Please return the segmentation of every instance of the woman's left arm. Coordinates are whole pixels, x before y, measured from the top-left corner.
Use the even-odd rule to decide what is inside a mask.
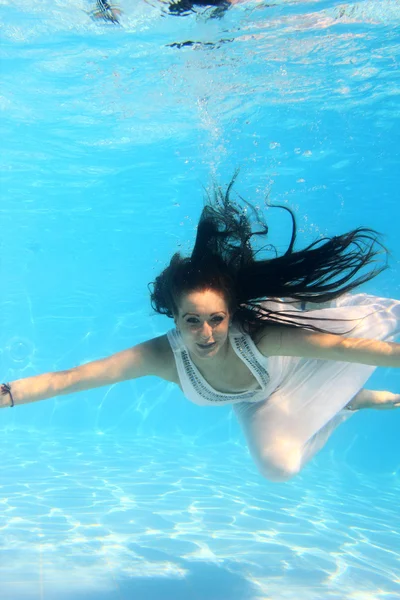
[[[260,351],[266,356],[292,356],[357,363],[385,367],[400,368],[400,344],[369,339],[351,337],[315,332],[299,328],[282,326],[266,327],[258,338],[257,345]]]

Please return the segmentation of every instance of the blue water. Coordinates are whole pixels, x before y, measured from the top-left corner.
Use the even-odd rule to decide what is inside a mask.
[[[332,2],[250,2],[233,7],[221,19],[210,19],[210,11],[201,10],[186,17],[167,16],[162,3],[123,0],[120,27],[90,20],[91,2],[14,0],[2,2],[0,266],[0,381],[79,365],[165,332],[173,323],[151,312],[147,287],[175,251],[189,252],[207,185],[228,182],[236,168],[241,168],[236,191],[262,207],[266,197],[295,208],[302,243],[361,225],[372,226],[384,233],[391,254],[390,269],[364,287],[369,292],[400,299],[398,63],[400,14],[398,1]],[[400,411],[364,411],[339,428],[317,458],[294,480],[284,484],[269,483],[257,473],[229,407],[202,409],[188,403],[174,386],[150,378],[0,411],[0,600],[235,600],[394,599],[400,597],[399,441]],[[283,250],[288,240],[286,216],[267,210],[272,242]],[[398,371],[381,369],[371,378],[370,387],[400,391]]]

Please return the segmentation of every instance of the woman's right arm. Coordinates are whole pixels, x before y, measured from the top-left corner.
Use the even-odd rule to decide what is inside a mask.
[[[102,359],[90,362],[68,370],[42,374],[14,381],[9,384],[13,400],[15,405],[27,403],[50,398],[58,395],[72,393],[112,384],[122,381],[152,375],[171,380],[171,359],[172,355],[167,338],[163,335]],[[11,406],[11,398],[7,392],[0,396],[0,407]]]

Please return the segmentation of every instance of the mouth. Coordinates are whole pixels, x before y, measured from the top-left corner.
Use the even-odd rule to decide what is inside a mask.
[[[198,347],[204,350],[207,350],[213,348],[216,344],[216,342],[211,342],[213,343],[205,344],[197,344]]]

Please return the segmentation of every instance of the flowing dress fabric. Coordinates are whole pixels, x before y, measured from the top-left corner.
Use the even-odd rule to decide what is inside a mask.
[[[289,458],[292,452],[297,471],[323,446],[335,427],[355,413],[343,409],[364,386],[376,367],[361,364],[280,356],[269,357],[269,370],[279,382],[276,388],[266,400],[254,405],[243,403],[236,405],[234,409],[245,434],[251,452],[260,469],[265,469],[269,455],[272,461],[279,460],[283,452]],[[303,316],[314,319],[313,324],[331,332],[353,337],[393,341],[400,332],[400,301],[363,294],[342,296],[332,303],[313,310],[300,311],[294,307],[270,301],[262,304],[265,308],[280,311],[293,311],[299,323]]]
[[[353,414],[350,410],[343,410],[364,386],[376,367],[361,364],[282,356],[263,357],[248,334],[233,328],[229,335],[230,341],[236,353],[247,365],[259,383],[259,389],[246,394],[225,394],[211,388],[195,367],[176,330],[167,333],[174,354],[183,391],[190,400],[202,405],[211,405],[231,403],[246,437],[250,451],[259,467],[267,474],[274,470],[287,468],[297,471],[322,447],[335,427]],[[261,303],[266,309],[289,313],[300,323],[308,324],[310,317],[313,324],[327,331],[353,337],[393,341],[400,332],[400,301],[363,294],[349,295],[343,296],[331,303],[318,306],[308,304],[305,311],[294,304],[284,304],[272,300]]]

